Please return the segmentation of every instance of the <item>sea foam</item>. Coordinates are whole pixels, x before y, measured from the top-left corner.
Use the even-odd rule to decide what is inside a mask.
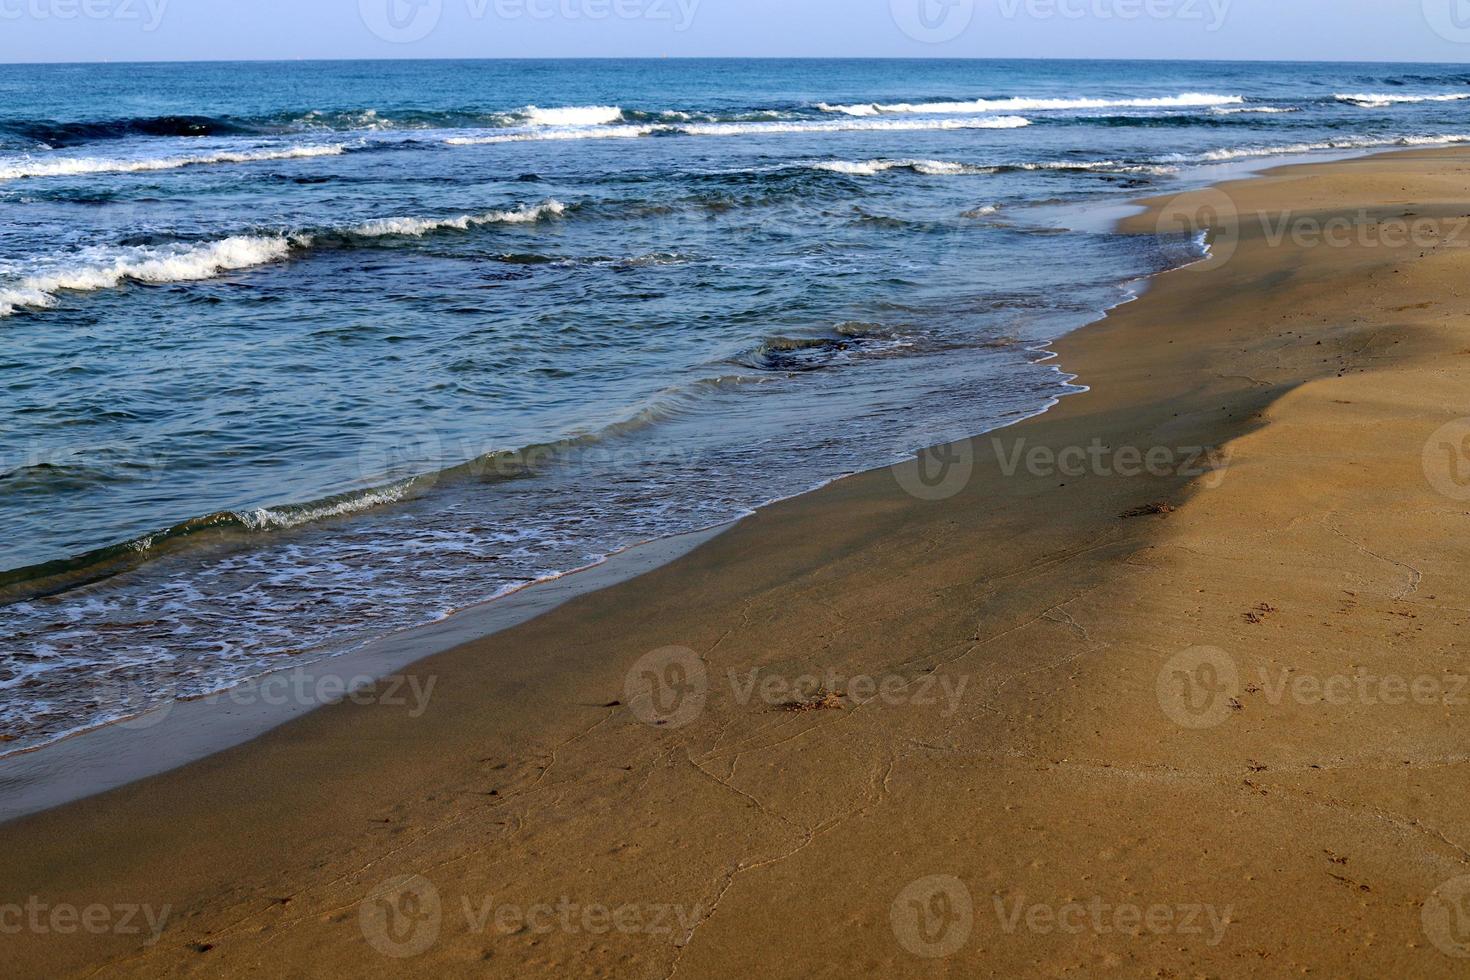
[[[1020,128],[1031,125],[1030,120],[1018,116],[1006,115],[962,119],[916,120],[788,121],[727,123],[693,123],[674,125],[635,125],[536,130],[481,136],[458,136],[448,138],[445,143],[458,146],[497,144],[528,141],[633,138],[654,135],[721,136],[797,134],[860,131],[905,131]]]
[[[294,251],[307,249],[319,238],[334,234],[366,238],[400,235],[416,237],[444,229],[466,230],[479,225],[530,223],[563,214],[567,206],[553,199],[537,205],[443,218],[395,217],[376,219],[343,229],[285,235],[238,235],[211,242],[155,246],[93,247],[54,260],[51,266],[0,288],[0,317],[12,315],[19,307],[46,308],[56,305],[60,291],[89,292],[115,288],[127,281],[157,284],[203,280],[228,272],[285,260]]]
[[[955,114],[999,111],[1008,112],[1049,111],[1077,109],[1199,107],[1240,104],[1246,101],[1241,96],[1200,93],[1183,93],[1176,96],[1151,98],[1109,99],[1086,98],[1064,99],[1012,98],[947,102],[837,105],[818,103],[817,108],[821,111],[858,117],[868,117],[889,114]]]
[[[1414,95],[1368,93],[1359,94],[1338,94],[1334,96],[1336,100],[1365,108],[1381,108],[1398,104],[1410,104],[1440,102],[1452,102],[1470,99],[1470,93]]]
[[[620,121],[623,115],[622,108],[614,106],[593,106],[544,109],[529,105],[522,113],[531,125],[548,126],[589,126],[602,125]]]
[[[158,284],[208,279],[222,272],[252,267],[284,259],[295,244],[309,244],[309,239],[294,239],[283,236],[253,236],[241,235],[203,244],[109,249],[86,249],[76,255],[74,261],[30,276],[11,286],[0,289],[0,316],[9,316],[20,306],[45,308],[55,305],[59,291],[87,292],[115,288],[126,280]]]
[[[244,151],[226,151],[210,154],[134,159],[72,157],[56,159],[36,159],[32,157],[0,161],[0,180],[109,173],[148,172],[214,164],[246,163],[339,155],[348,148],[343,145],[297,146],[281,149],[264,149]]]

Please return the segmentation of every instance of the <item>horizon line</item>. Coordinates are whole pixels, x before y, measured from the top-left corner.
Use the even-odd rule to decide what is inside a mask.
[[[985,56],[895,55],[635,55],[619,56],[589,55],[585,56],[502,56],[498,57],[452,56],[410,57],[377,56],[329,57],[191,58],[140,60],[126,59],[94,61],[0,61],[0,68],[120,65],[257,64],[343,63],[362,62],[515,62],[550,61],[582,62],[591,61],[916,61],[1007,62],[1158,63],[1375,65],[1441,65],[1470,67],[1470,62],[1445,61],[1329,59],[1223,58]]]

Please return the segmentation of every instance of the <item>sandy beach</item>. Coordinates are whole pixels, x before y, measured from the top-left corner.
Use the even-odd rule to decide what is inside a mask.
[[[1467,625],[1470,493],[1470,398],[1468,154],[1420,150],[1294,168],[1153,204],[1127,228],[1142,235],[1208,221],[1214,257],[1158,278],[1142,298],[1057,343],[1058,364],[1090,389],[1025,422],[765,509],[681,559],[516,627],[421,661],[372,695],[303,716],[261,738],[164,775],[6,825],[0,863],[0,925],[8,976],[321,975],[666,976],[1458,976],[1470,961],[1470,867]]]

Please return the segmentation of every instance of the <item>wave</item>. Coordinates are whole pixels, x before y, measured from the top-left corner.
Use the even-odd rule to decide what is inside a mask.
[[[1399,104],[1406,104],[1462,101],[1470,98],[1470,93],[1441,94],[1437,95],[1410,95],[1364,93],[1360,94],[1337,94],[1333,97],[1338,101],[1366,108],[1381,108]]]
[[[923,175],[975,175],[992,174],[997,171],[992,167],[979,167],[961,163],[931,160],[872,160],[864,162],[826,161],[811,164],[811,169],[850,175],[869,176],[897,169],[905,169]]]
[[[564,214],[567,206],[553,199],[539,205],[444,218],[392,217],[365,222],[349,228],[275,235],[238,235],[211,242],[170,244],[159,246],[92,247],[64,257],[54,267],[30,275],[10,285],[0,285],[0,317],[7,317],[21,307],[42,309],[55,306],[62,291],[91,292],[116,288],[127,281],[160,284],[205,280],[229,272],[278,262],[323,240],[401,236],[416,237],[443,229],[467,230],[477,225],[530,223]]]
[[[0,161],[0,180],[8,180],[107,173],[149,172],[215,164],[247,163],[340,155],[348,150],[346,146],[338,144],[319,146],[297,146],[280,149],[264,149],[244,151],[225,151],[202,155],[135,159],[88,158],[83,157],[43,160],[28,158],[22,160]]]
[[[200,137],[248,134],[255,132],[255,128],[246,123],[216,117],[188,115],[120,118],[108,120],[65,122],[51,120],[24,120],[0,122],[0,132],[54,147],[69,146],[89,142],[139,136],[154,137]]]
[[[566,205],[553,199],[538,205],[528,205],[512,211],[501,210],[472,215],[468,214],[447,218],[392,217],[372,220],[351,228],[348,234],[359,237],[409,236],[416,238],[435,231],[449,229],[466,230],[477,225],[533,223],[548,217],[560,216],[566,212]]]
[[[1254,147],[1223,148],[1198,154],[1173,154],[1160,159],[1173,163],[1219,162],[1239,159],[1300,154],[1332,150],[1350,150],[1397,146],[1406,147],[1429,146],[1470,143],[1470,134],[1391,137],[1354,137],[1307,143]]]
[[[157,284],[209,279],[223,272],[253,267],[284,259],[293,247],[293,240],[285,236],[234,236],[221,240],[202,244],[153,247],[138,246],[125,248],[104,255],[100,249],[84,250],[79,262],[27,277],[9,288],[0,288],[0,316],[9,316],[19,307],[44,308],[54,306],[60,291],[88,292],[115,288],[127,280]]]
[[[593,430],[573,433],[563,438],[513,449],[494,449],[460,462],[431,461],[422,472],[307,502],[218,512],[193,518],[120,542],[67,558],[0,571],[0,599],[8,602],[55,594],[128,570],[205,536],[270,534],[412,500],[441,484],[468,480],[479,486],[492,481],[516,479],[573,454],[646,429],[688,412],[709,394],[740,386],[764,383],[766,378],[747,375],[723,375],[703,378],[669,388],[632,409],[626,417]],[[855,328],[869,325],[844,324],[835,329],[839,336],[854,336],[859,344],[866,343]]]
[[[1068,99],[1007,98],[949,102],[835,105],[820,102],[815,107],[824,112],[863,117],[891,114],[955,114],[997,111],[1010,112],[1049,111],[1079,109],[1196,107],[1218,106],[1245,103],[1244,97],[1199,93],[1183,93],[1176,96],[1152,98],[1110,99],[1082,98]]]
[[[658,127],[646,125],[625,125],[572,129],[508,133],[485,136],[460,136],[447,138],[444,143],[455,146],[484,145],[533,141],[626,138],[635,138],[652,135]]]
[[[1283,114],[1301,112],[1300,108],[1291,107],[1255,106],[1225,107],[1217,106],[1210,109],[1211,113],[1221,115],[1252,114]]]
[[[623,110],[619,107],[609,106],[570,107],[547,109],[542,109],[535,106],[528,106],[523,112],[524,117],[533,125],[550,126],[586,126],[606,124],[621,121],[623,117]]]
[[[694,123],[674,125],[605,126],[521,132],[483,136],[459,136],[446,139],[447,144],[456,146],[483,145],[528,141],[633,138],[648,136],[725,136],[817,133],[859,131],[903,131],[1022,128],[1031,124],[1029,120],[1017,115],[952,120],[876,120],[835,123],[822,121],[799,121],[732,123]]]
[[[1032,162],[1008,165],[999,169],[1006,171],[1038,171],[1111,173],[1165,175],[1177,173],[1177,167],[1162,163],[1136,163],[1121,161],[1105,160],[1101,161],[1058,161]]]

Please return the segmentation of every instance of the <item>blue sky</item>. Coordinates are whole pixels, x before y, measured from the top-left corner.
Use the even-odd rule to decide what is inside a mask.
[[[1470,0],[0,0],[0,62],[139,60],[455,57],[807,56],[1074,57],[1244,59],[1470,61]]]

